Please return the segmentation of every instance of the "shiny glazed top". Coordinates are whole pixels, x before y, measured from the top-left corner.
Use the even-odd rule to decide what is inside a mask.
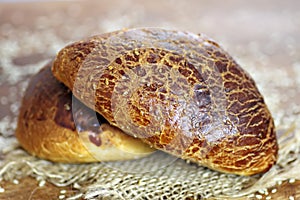
[[[267,107],[252,78],[214,41],[203,35],[197,35],[185,32],[167,30],[152,28],[117,31],[89,38],[69,45],[60,51],[55,61],[52,69],[54,76],[68,87],[79,100],[105,117],[108,122],[135,137],[140,138],[151,146],[220,171],[245,175],[249,175],[267,171],[276,161],[278,148],[273,120]]]

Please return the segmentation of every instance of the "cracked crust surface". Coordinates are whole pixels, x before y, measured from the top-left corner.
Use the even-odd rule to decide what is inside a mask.
[[[129,134],[139,138],[156,148],[219,171],[244,175],[251,175],[267,171],[276,161],[278,149],[273,119],[265,103],[252,78],[214,41],[203,35],[196,35],[191,33],[151,28],[141,29],[124,30],[92,37],[69,45],[60,51],[55,61],[52,69],[54,76],[68,87],[79,100],[105,117],[108,122]]]
[[[72,94],[69,89],[55,79],[51,72],[51,67],[52,63],[48,63],[40,72],[33,76],[25,93],[20,111],[16,135],[22,147],[32,154],[39,157],[53,161],[76,163],[134,159],[148,155],[155,150],[139,140],[127,135],[116,127],[109,125],[105,119],[94,111],[85,106],[75,98],[72,98]]]

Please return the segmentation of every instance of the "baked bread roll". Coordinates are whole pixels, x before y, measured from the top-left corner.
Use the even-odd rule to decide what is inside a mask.
[[[20,111],[16,132],[16,136],[22,147],[30,153],[41,158],[59,162],[75,163],[84,162],[111,161],[120,160],[134,159],[149,155],[155,150],[139,140],[125,134],[119,129],[110,125],[104,118],[79,102],[76,98],[72,99],[72,95],[71,91],[53,77],[51,70],[51,62],[40,71],[40,72],[33,76],[24,95]]]
[[[278,149],[273,119],[253,79],[214,41],[203,35],[196,35],[192,33],[151,28],[118,31],[93,37],[71,44],[61,50],[55,60],[52,70],[55,77],[66,85],[80,101],[103,116],[111,124],[119,128],[126,133],[138,138],[156,148],[177,156],[222,172],[232,173],[242,175],[250,175],[265,172],[276,162]]]

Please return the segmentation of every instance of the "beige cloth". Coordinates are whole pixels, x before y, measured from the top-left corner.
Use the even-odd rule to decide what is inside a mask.
[[[259,1],[245,5],[236,0],[229,0],[220,5],[220,1],[140,1],[136,0],[128,1],[106,0],[108,1],[61,3],[53,2],[39,5],[39,9],[34,9],[33,3],[0,5],[0,66],[0,179],[10,180],[27,176],[33,176],[40,180],[46,180],[59,186],[72,185],[79,189],[78,197],[90,199],[103,197],[109,199],[162,199],[190,197],[196,199],[203,197],[239,196],[248,195],[258,190],[276,185],[278,181],[294,178],[300,178],[299,170],[300,160],[300,95],[300,45],[299,14],[293,3],[278,5],[273,1],[268,3]],[[216,40],[253,76],[271,111],[275,120],[280,147],[278,164],[267,173],[262,176],[243,177],[216,172],[181,160],[161,152],[156,153],[149,157],[133,161],[77,165],[57,164],[34,158],[19,148],[13,134],[21,98],[30,76],[35,73],[64,46],[69,42],[84,37],[126,27],[137,27],[140,26],[154,26],[205,33]],[[291,2],[298,4],[296,0]]]

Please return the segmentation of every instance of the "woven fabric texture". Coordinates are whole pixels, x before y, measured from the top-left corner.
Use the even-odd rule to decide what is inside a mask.
[[[274,186],[279,181],[287,180],[291,178],[300,178],[299,170],[300,160],[300,104],[297,96],[300,92],[300,56],[295,54],[293,63],[288,63],[288,68],[281,64],[276,66],[276,58],[269,54],[279,55],[276,45],[279,41],[283,41],[296,51],[298,47],[292,46],[298,43],[293,38],[289,39],[279,34],[271,36],[272,43],[267,46],[254,41],[238,46],[229,43],[225,36],[220,37],[222,46],[239,54],[235,57],[244,69],[254,78],[270,109],[275,121],[280,148],[278,163],[268,172],[262,175],[246,177],[221,173],[187,162],[158,151],[152,155],[142,159],[122,162],[111,162],[75,165],[54,163],[32,157],[20,148],[13,134],[16,127],[16,122],[22,96],[30,77],[54,57],[57,51],[71,41],[79,38],[120,28],[121,24],[128,27],[141,26],[136,16],[142,16],[146,19],[148,15],[141,13],[140,7],[129,6],[122,3],[114,9],[113,13],[106,14],[107,16],[94,21],[92,16],[83,18],[78,21],[83,12],[81,7],[76,4],[64,9],[58,9],[50,15],[35,17],[28,16],[31,21],[29,25],[18,24],[22,16],[16,12],[11,22],[1,22],[0,27],[0,149],[0,180],[11,180],[29,176],[35,177],[39,181],[48,181],[58,186],[72,186],[78,189],[78,194],[70,199],[82,198],[87,199],[196,199],[214,197],[219,198],[243,196],[249,195],[261,189]],[[178,27],[184,27],[184,17],[175,26],[174,20],[168,24],[163,20],[155,26]],[[119,13],[127,9],[126,20]],[[203,29],[207,28],[202,20]],[[23,14],[27,11],[25,6]],[[146,25],[151,25],[148,20]]]

